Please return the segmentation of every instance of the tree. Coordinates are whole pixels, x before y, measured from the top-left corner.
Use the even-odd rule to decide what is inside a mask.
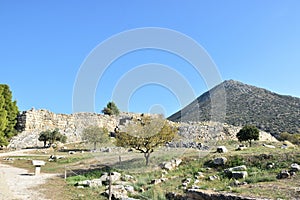
[[[66,142],[67,138],[66,136],[61,134],[58,129],[56,129],[52,131],[51,130],[47,130],[40,133],[38,140],[44,142],[44,147],[46,147],[46,144],[48,140],[49,142],[49,146],[50,146],[56,142],[57,141],[64,143]]]
[[[146,165],[148,166],[151,153],[153,153],[155,148],[159,147],[159,146],[171,141],[176,135],[177,129],[173,127],[165,120],[162,117],[154,118],[143,116],[141,118],[133,120],[126,128],[126,132],[121,132],[116,135],[116,144],[117,146],[133,148],[141,153],[143,153],[146,161]]]
[[[249,143],[250,148],[251,146],[252,139],[253,140],[259,140],[259,132],[258,128],[252,125],[245,125],[237,134],[236,136],[240,142],[244,141],[248,141]]]
[[[109,115],[117,115],[115,116],[119,115],[120,112],[118,108],[114,102],[109,102],[106,107],[102,110],[103,113]]]
[[[90,126],[86,128],[85,128],[82,133],[82,139],[85,141],[94,145],[94,150],[96,150],[96,147],[97,143],[105,143],[109,141],[109,133],[107,129],[108,128],[95,126]]]
[[[9,86],[5,84],[0,84],[0,146],[5,146],[8,144],[10,139],[17,134],[17,131],[15,130],[15,126],[17,122],[17,116],[19,112],[16,103],[16,101],[12,101],[12,93],[10,90]]]

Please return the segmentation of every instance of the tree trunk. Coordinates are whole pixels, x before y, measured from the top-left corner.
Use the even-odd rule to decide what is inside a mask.
[[[252,143],[250,139],[249,142],[250,148],[252,145]]]
[[[44,141],[44,149],[46,146],[47,141],[45,139]]]
[[[145,154],[144,152],[144,156],[146,160],[146,166],[148,166],[150,157],[151,152],[150,154],[150,152],[146,152]]]
[[[96,152],[96,142],[94,142],[94,149]]]

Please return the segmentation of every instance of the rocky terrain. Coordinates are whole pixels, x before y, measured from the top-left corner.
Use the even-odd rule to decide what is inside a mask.
[[[222,96],[224,90],[225,88],[226,101],[225,99],[226,107],[226,115],[223,122],[236,126],[242,126],[248,124],[252,124],[256,126],[260,129],[270,133],[276,135],[282,132],[296,133],[300,133],[300,98],[288,96],[280,95],[264,89],[242,83],[237,81],[230,80],[224,82],[198,97],[195,101],[181,110],[169,117],[168,119],[175,122],[204,121],[211,121],[211,97]]]

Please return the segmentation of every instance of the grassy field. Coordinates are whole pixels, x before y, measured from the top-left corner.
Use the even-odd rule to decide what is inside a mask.
[[[276,175],[283,169],[288,169],[292,163],[296,163],[300,164],[300,152],[299,148],[293,149],[281,149],[279,144],[275,144],[275,149],[263,147],[261,143],[257,142],[252,147],[242,151],[235,151],[237,143],[230,141],[222,144],[228,148],[229,152],[224,154],[216,153],[214,147],[209,151],[199,151],[191,149],[159,149],[153,153],[150,159],[150,165],[146,167],[144,158],[142,154],[135,152],[120,151],[107,153],[99,152],[93,153],[77,151],[77,153],[71,155],[66,152],[55,152],[54,154],[65,157],[54,162],[48,162],[49,155],[54,153],[50,150],[46,153],[40,150],[33,152],[36,156],[28,156],[14,157],[14,162],[6,162],[17,167],[28,169],[30,173],[34,170],[30,160],[35,159],[47,161],[47,164],[41,168],[43,173],[55,173],[59,176],[50,179],[46,184],[39,188],[50,199],[106,199],[101,194],[106,187],[77,189],[74,185],[77,181],[91,179],[100,177],[102,173],[108,170],[117,171],[123,174],[127,174],[131,175],[135,178],[135,182],[129,183],[138,191],[143,191],[132,196],[141,199],[165,199],[165,194],[172,191],[177,193],[184,194],[185,190],[182,186],[182,180],[188,178],[192,179],[189,188],[193,185],[201,189],[234,193],[242,195],[275,199],[279,198],[284,199],[300,199],[300,175],[287,179],[276,180]],[[246,165],[249,176],[244,181],[249,184],[237,187],[233,185],[234,181],[224,173],[224,169],[238,165]],[[161,178],[162,172],[158,165],[165,161],[169,161],[174,158],[181,158],[184,162],[176,169],[163,176],[168,179],[167,181],[156,185],[150,184],[151,180]],[[227,163],[223,166],[216,166],[212,165],[211,160],[222,155],[228,159]],[[195,177],[198,172],[202,172],[206,176],[195,183]],[[219,179],[211,181],[206,177],[217,175]],[[275,163],[274,167],[271,169],[266,168],[268,163]],[[65,181],[64,174],[66,168],[68,177]]]

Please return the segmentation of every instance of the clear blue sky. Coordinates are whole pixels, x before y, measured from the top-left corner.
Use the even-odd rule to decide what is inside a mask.
[[[300,1],[282,0],[230,0],[192,0],[186,1],[162,0],[143,1],[145,0],[117,1],[63,1],[59,0],[47,1],[0,0],[0,82],[9,85],[18,104],[20,110],[45,108],[57,113],[72,113],[72,99],[74,83],[81,65],[90,52],[103,41],[116,34],[130,29],[148,27],[161,27],[175,30],[192,38],[205,48],[217,66],[223,80],[230,79],[238,80],[245,83],[265,88],[278,93],[300,97]],[[196,74],[188,63],[177,56],[169,53],[150,49],[130,53],[113,62],[99,82],[95,97],[95,111],[99,112],[112,97],[113,89],[122,76],[132,69],[140,65],[150,63],[160,63],[174,69],[188,81],[197,96],[209,89],[201,77]],[[167,116],[180,109],[180,105],[174,95],[167,89],[153,83],[136,89],[129,100],[129,111],[140,112],[156,111],[150,107],[157,108]]]

